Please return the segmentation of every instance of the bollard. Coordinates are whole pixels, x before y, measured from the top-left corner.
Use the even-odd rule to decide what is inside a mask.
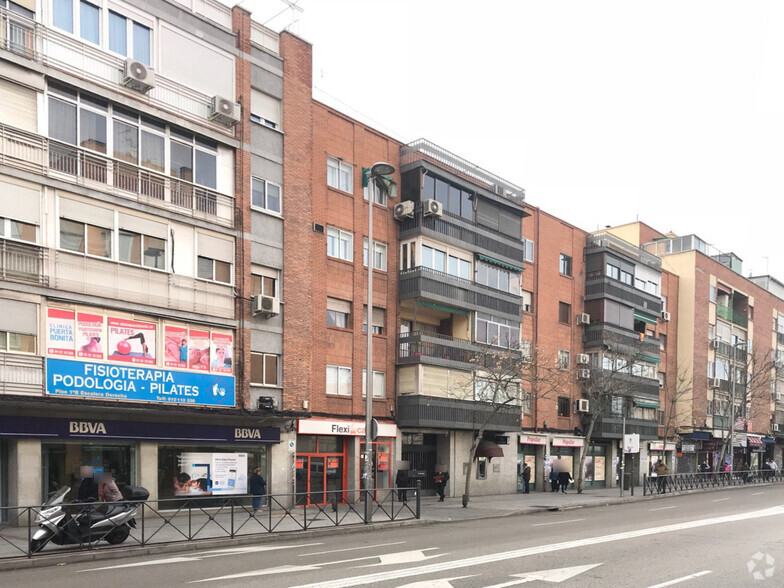
[[[420,499],[421,491],[421,480],[417,480],[416,484],[415,495],[416,495],[415,516],[416,519],[420,519],[421,515],[421,509],[420,511],[421,505]]]

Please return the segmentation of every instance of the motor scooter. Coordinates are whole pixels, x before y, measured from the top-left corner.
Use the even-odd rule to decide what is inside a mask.
[[[141,503],[149,499],[149,493],[145,488],[132,486],[119,486],[124,500],[120,502],[100,503],[96,502],[66,503],[65,498],[70,490],[69,486],[63,486],[51,495],[41,508],[35,520],[39,527],[30,540],[30,553],[40,552],[50,541],[57,545],[79,544],[84,545],[104,540],[111,544],[120,544],[127,539],[132,528],[136,527],[135,517]]]

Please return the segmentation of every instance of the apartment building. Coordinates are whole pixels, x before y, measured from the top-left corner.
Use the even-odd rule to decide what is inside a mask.
[[[402,459],[409,463],[414,481],[419,481],[426,492],[433,490],[433,472],[446,469],[452,476],[446,492],[460,496],[464,484],[471,444],[492,404],[486,397],[491,384],[476,362],[489,348],[519,359],[522,302],[520,283],[525,248],[521,236],[524,207],[523,189],[425,140],[418,140],[401,148],[401,202],[394,212],[399,224],[399,329],[397,367],[397,414]],[[516,383],[515,401],[492,414],[477,449],[472,494],[488,494],[514,491],[517,476],[516,451],[522,416],[520,384]]]
[[[284,59],[284,121],[286,130],[284,178],[286,210],[284,221],[284,249],[286,253],[286,268],[283,285],[288,309],[284,316],[284,407],[307,412],[308,418],[296,419],[296,440],[291,452],[294,488],[301,503],[320,504],[333,500],[354,501],[358,496],[336,490],[360,488],[365,448],[365,397],[367,377],[372,377],[372,413],[379,423],[378,435],[371,449],[373,477],[377,488],[394,486],[394,466],[399,457],[394,445],[398,436],[394,410],[398,275],[397,226],[391,212],[397,201],[395,191],[375,194],[370,202],[365,174],[375,162],[387,162],[399,171],[399,143],[370,127],[312,99],[312,46],[291,34],[281,34],[281,53]],[[372,375],[368,376],[366,353],[368,335],[372,337],[373,356]],[[373,300],[368,305],[367,294],[368,263],[372,266]],[[373,211],[373,244],[368,243],[368,216]],[[387,179],[396,186],[400,184],[398,171]]]
[[[3,504],[36,504],[55,486],[77,484],[89,465],[95,475],[110,471],[119,481],[146,486],[154,499],[185,494],[245,492],[245,472],[259,465],[268,473],[279,447],[281,415],[260,415],[259,397],[280,397],[281,319],[272,311],[253,316],[254,293],[280,302],[282,138],[279,131],[282,68],[275,34],[251,22],[246,12],[213,3],[191,3],[134,1],[25,0],[0,4],[0,93],[0,248],[0,484]]]

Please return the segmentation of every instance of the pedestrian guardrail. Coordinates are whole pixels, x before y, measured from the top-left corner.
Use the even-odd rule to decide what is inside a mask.
[[[232,496],[180,497],[161,500],[106,502],[72,502],[62,505],[73,520],[89,520],[91,512],[105,513],[112,507],[133,504],[138,508],[134,527],[119,529],[114,523],[98,535],[90,535],[75,525],[62,527],[62,546],[53,540],[37,553],[33,538],[41,523],[53,522],[47,506],[18,506],[0,507],[0,559],[27,557],[78,550],[117,549],[113,537],[128,535],[122,541],[124,546],[143,546],[223,538],[234,538],[275,533],[297,532],[311,529],[419,519],[421,514],[420,491],[415,487],[405,488],[378,488],[374,490],[354,489],[285,494],[265,495],[261,508],[253,510],[251,495]],[[369,519],[365,519],[365,500],[372,500]]]
[[[779,470],[743,470],[745,471],[723,472],[689,473],[673,474],[658,476],[643,476],[643,495],[667,493],[688,490],[695,490],[751,484],[779,482],[784,482],[784,474]]]

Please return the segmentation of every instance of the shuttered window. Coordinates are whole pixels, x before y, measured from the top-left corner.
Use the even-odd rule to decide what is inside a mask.
[[[0,96],[2,96],[2,108],[0,108],[0,123],[5,124],[31,132],[37,132],[37,110],[36,91],[21,86],[0,78]]]

